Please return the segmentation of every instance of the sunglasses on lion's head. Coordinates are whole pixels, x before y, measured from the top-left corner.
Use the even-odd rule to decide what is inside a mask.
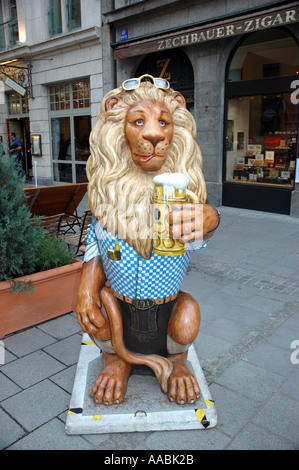
[[[122,88],[120,92],[118,93],[120,93],[125,90],[125,91],[129,91],[134,90],[140,87],[140,84],[143,78],[150,78],[154,86],[163,90],[167,90],[170,89],[170,85],[168,81],[162,78],[154,77],[148,74],[144,74],[138,78],[133,78],[125,80],[122,84]]]

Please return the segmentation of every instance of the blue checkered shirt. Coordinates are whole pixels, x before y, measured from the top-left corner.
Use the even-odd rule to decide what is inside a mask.
[[[145,259],[138,255],[134,249],[128,245],[127,241],[122,240],[115,237],[103,228],[94,216],[89,231],[84,259],[84,263],[96,256],[101,256],[104,270],[106,277],[114,291],[125,296],[137,299],[157,299],[172,296],[178,292],[187,270],[190,257],[190,250],[183,254],[175,256],[171,256],[159,255],[153,252],[150,259]],[[115,242],[118,242],[121,254],[121,260],[111,260],[108,256],[107,252],[109,248],[115,250]],[[204,243],[199,249],[205,248],[208,243]]]

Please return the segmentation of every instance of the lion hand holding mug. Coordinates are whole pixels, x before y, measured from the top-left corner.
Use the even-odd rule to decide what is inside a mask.
[[[181,94],[172,90],[166,80],[149,76],[150,81],[143,81],[143,77],[126,80],[121,87],[110,92],[104,97],[98,119],[90,138],[91,155],[87,163],[89,205],[94,215],[88,238],[79,288],[76,311],[79,324],[102,351],[103,367],[91,391],[96,403],[113,404],[121,403],[124,399],[128,380],[133,368],[151,368],[168,399],[179,404],[194,403],[200,394],[198,383],[187,367],[187,357],[188,349],[197,336],[200,325],[200,310],[198,304],[190,295],[179,290],[187,269],[193,244],[202,249],[219,224],[219,212],[206,203],[206,188],[202,170],[202,156],[196,141],[196,129],[194,119],[186,108],[185,100]],[[197,197],[198,203],[175,201],[169,214],[169,232],[171,237],[191,248],[173,256],[168,253],[160,255],[153,250],[152,215],[154,192],[154,176],[181,172],[189,181],[188,189]]]

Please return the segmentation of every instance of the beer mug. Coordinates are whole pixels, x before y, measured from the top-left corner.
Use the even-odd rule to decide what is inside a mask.
[[[187,187],[190,181],[188,177],[181,173],[165,173],[152,178],[155,185],[154,192],[153,221],[153,250],[156,254],[163,255],[173,256],[182,254],[186,252],[187,248],[186,244],[181,243],[177,240],[172,238],[169,233],[169,213],[171,212],[173,203],[183,203],[188,202],[188,197],[194,203],[198,203],[199,201],[197,196],[191,191],[187,189]]]

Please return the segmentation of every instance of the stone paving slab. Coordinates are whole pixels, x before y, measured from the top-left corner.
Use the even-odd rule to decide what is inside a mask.
[[[6,348],[10,350],[14,354],[18,357],[22,357],[56,342],[55,338],[48,335],[39,329],[37,328],[31,328],[24,331],[19,332],[12,336],[8,337],[5,341]]]
[[[17,421],[22,427],[28,431],[31,431],[42,425],[62,412],[67,408],[69,400],[69,394],[48,379],[34,385],[2,402],[1,405],[5,411]]]
[[[298,451],[299,435],[299,429],[298,425],[299,421],[299,414],[298,401],[288,397],[278,391],[279,392],[274,393],[254,417],[252,421],[256,424],[265,428],[280,436],[282,439],[290,441]]]
[[[10,378],[18,385],[24,389],[58,372],[64,368],[62,364],[41,350],[39,350],[10,363],[2,367],[2,371],[6,376]]]
[[[55,418],[29,434],[8,448],[11,450],[51,450],[49,451],[58,450],[93,450],[94,448],[90,443],[78,436],[67,436],[64,429],[64,424],[57,418]]]
[[[2,433],[1,431],[0,436],[0,449],[6,448],[8,446],[13,442],[18,440],[27,433],[14,419],[12,419],[4,410],[0,409],[0,420]],[[2,431],[5,429],[5,432]]]

